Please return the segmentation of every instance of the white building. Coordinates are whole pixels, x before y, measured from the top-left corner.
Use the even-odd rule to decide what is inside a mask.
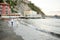
[[[38,15],[37,12],[33,11],[34,10],[30,10],[28,11],[24,11],[24,16],[31,17],[39,17],[37,16],[41,17],[41,15]]]

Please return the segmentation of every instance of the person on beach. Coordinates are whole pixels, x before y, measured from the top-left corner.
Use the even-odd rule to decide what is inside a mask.
[[[14,23],[12,18],[11,23],[12,27],[13,26],[13,22]]]
[[[12,27],[13,25],[13,20],[11,23]]]

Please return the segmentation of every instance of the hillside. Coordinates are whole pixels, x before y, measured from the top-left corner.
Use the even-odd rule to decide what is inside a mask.
[[[43,18],[45,15],[41,10],[42,9],[40,9],[32,3],[30,1],[26,0],[19,0],[17,4],[18,12],[21,12],[23,14],[24,11],[27,10],[32,10],[37,12],[37,14],[41,14]]]
[[[26,0],[2,0],[4,1],[1,0],[0,2],[2,2],[10,4],[11,10],[11,12],[16,13],[17,13],[17,12],[22,14],[23,15],[24,15],[24,11],[28,11],[31,10],[37,12],[37,14],[41,14],[42,18],[43,17],[46,15],[40,10],[42,9],[40,9],[32,3],[30,1]]]

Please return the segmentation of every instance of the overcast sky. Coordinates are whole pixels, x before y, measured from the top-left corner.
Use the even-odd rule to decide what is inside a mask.
[[[55,13],[52,14],[47,12],[51,11],[60,11],[60,0],[28,0],[30,1],[43,10],[46,15],[55,15],[57,13]],[[58,14],[59,14],[59,13],[58,12]]]

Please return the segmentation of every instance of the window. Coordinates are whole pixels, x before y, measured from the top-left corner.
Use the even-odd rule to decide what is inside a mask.
[[[0,14],[2,14],[2,10],[0,8]]]
[[[8,14],[8,11],[6,9],[6,14]]]
[[[1,18],[1,13],[3,12],[0,12],[0,16]]]
[[[2,5],[0,5],[0,14],[2,14]]]
[[[5,6],[6,9],[8,9],[8,6]]]
[[[0,4],[0,9],[2,9],[2,6]]]

